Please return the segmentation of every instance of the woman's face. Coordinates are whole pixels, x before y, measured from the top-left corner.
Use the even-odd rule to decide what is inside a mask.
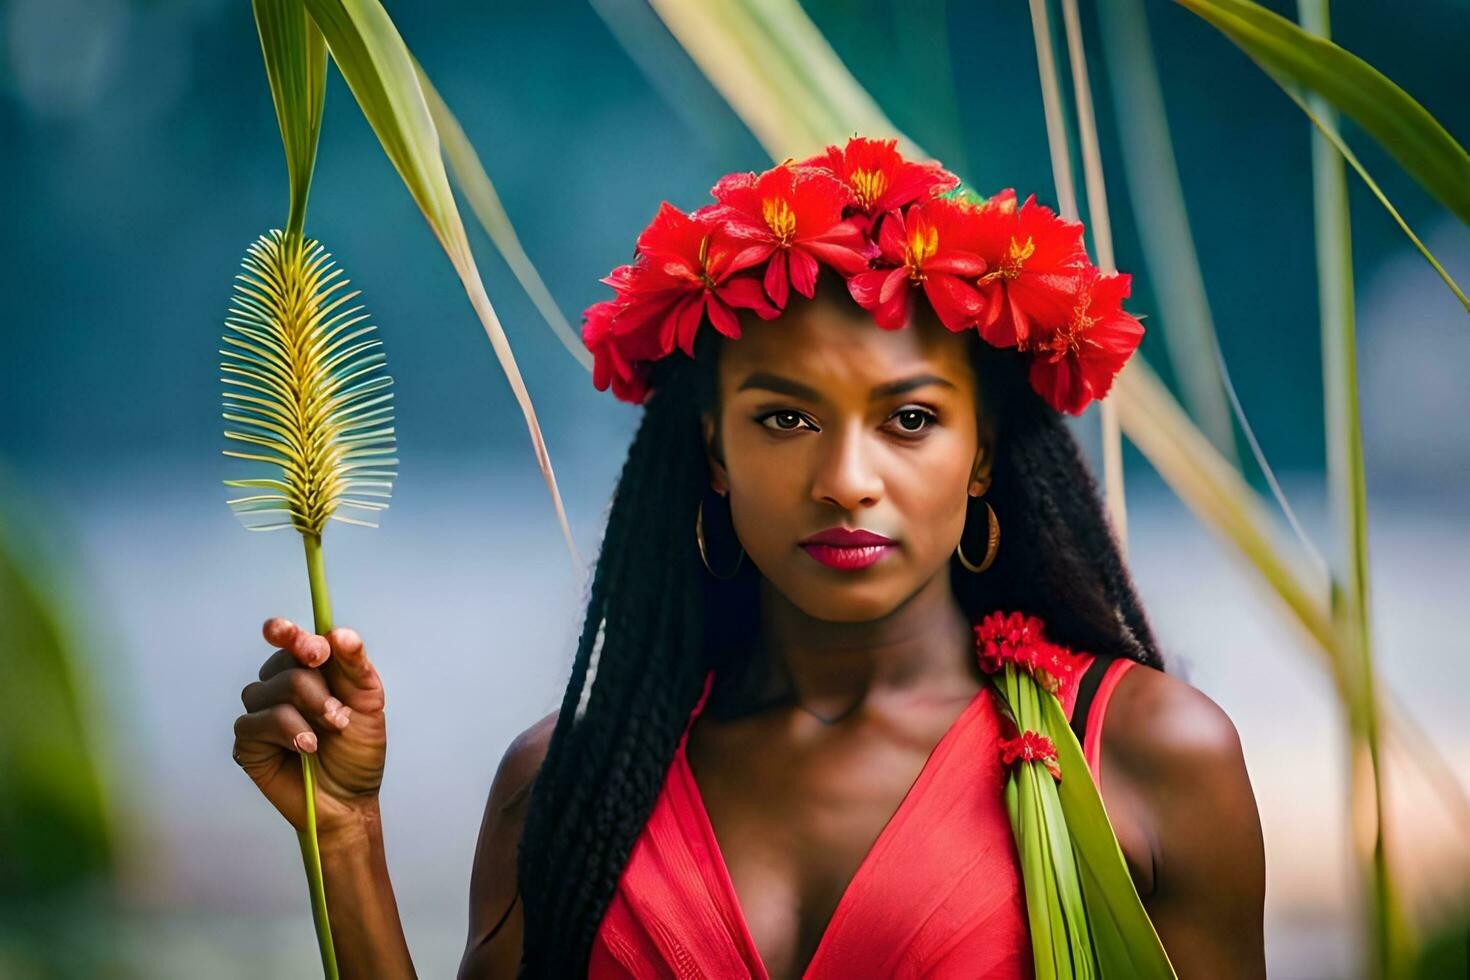
[[[969,360],[970,335],[948,331],[926,312],[901,330],[883,330],[858,307],[820,291],[814,301],[795,300],[781,317],[773,321],[742,320],[742,338],[722,343],[718,368],[720,413],[702,418],[713,489],[728,494],[735,529],[748,558],[782,595],[809,616],[831,622],[858,622],[884,617],[940,574],[948,589],[948,564],[964,527],[968,498],[989,486],[991,426],[977,415],[976,381]],[[806,539],[833,528],[871,531],[892,541],[878,548],[824,547]]]

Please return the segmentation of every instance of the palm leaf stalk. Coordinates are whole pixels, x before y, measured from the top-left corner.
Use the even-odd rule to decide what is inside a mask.
[[[361,305],[348,305],[357,296],[320,244],[275,229],[250,245],[242,274],[237,276],[222,361],[227,438],[249,448],[224,450],[225,455],[254,464],[268,475],[226,480],[226,486],[256,491],[228,501],[249,530],[296,530],[303,539],[315,632],[323,635],[333,627],[321,538],[329,520],[373,528],[372,516],[387,507],[396,461],[389,376],[383,372],[385,358]],[[326,905],[316,827],[313,755],[301,752],[306,825],[299,833],[325,975],[335,978],[337,971]]]
[[[299,0],[254,0],[253,8],[287,163],[289,202],[286,230],[273,229],[250,245],[236,280],[220,353],[227,440],[245,448],[224,450],[224,455],[248,463],[252,474],[224,481],[227,487],[254,491],[227,501],[249,530],[296,530],[302,538],[315,632],[323,635],[333,627],[321,537],[329,520],[375,527],[370,518],[386,507],[395,471],[390,378],[384,372],[385,358],[361,305],[350,305],[357,296],[320,244],[304,236],[305,215],[324,107],[326,43]],[[324,976],[339,976],[325,894],[317,829],[314,756],[300,752],[306,823],[298,831]]]
[[[1021,863],[1035,975],[1040,980],[1125,976],[1142,980],[1173,980],[1176,974],[1141,901],[1078,742],[1059,701],[1060,683],[1045,671],[1042,659],[1024,664],[1009,659],[988,677],[1018,738],[1025,743],[1025,751],[1012,761],[1006,779],[1005,800]],[[1040,643],[1034,650],[1044,658],[1047,647]],[[1048,762],[1043,750],[1053,750],[1055,758]]]

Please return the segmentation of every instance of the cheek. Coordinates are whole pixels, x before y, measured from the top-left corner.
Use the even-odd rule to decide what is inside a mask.
[[[730,504],[737,531],[743,540],[758,547],[762,538],[770,538],[796,511],[794,504],[800,501],[806,466],[799,453],[790,447],[774,446],[758,432],[727,430],[724,436],[725,464],[730,487]]]
[[[914,557],[937,555],[951,551],[961,535],[966,518],[969,466],[957,468],[948,465],[924,468],[904,474],[888,484],[888,499],[891,507],[900,515],[908,547]]]

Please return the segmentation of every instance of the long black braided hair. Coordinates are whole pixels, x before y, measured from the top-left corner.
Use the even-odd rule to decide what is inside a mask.
[[[525,908],[521,978],[561,978],[585,975],[593,939],[633,845],[652,809],[708,670],[746,653],[758,629],[758,573],[747,559],[731,580],[716,580],[703,566],[694,541],[696,509],[709,488],[699,413],[718,409],[716,378],[719,336],[704,330],[690,359],[677,350],[654,365],[653,389],[616,486],[570,677],[545,757],[535,781],[518,854],[518,878]],[[1002,546],[987,572],[973,575],[951,559],[953,593],[974,622],[992,609],[1022,610],[1045,620],[1048,637],[1075,650],[1131,659],[1163,670],[1161,655],[1102,508],[1097,486],[1064,420],[1027,383],[1025,354],[993,347],[975,337],[972,357],[982,404],[996,431],[991,488],[985,493],[1003,528]],[[973,560],[984,551],[983,505],[965,530],[965,553]]]

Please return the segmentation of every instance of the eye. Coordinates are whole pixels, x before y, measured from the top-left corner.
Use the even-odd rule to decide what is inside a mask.
[[[791,410],[778,410],[765,413],[757,417],[756,421],[763,426],[774,431],[788,432],[797,431],[801,423],[806,422],[813,431],[820,431],[798,412]],[[776,420],[776,425],[767,425],[768,420]]]
[[[938,418],[936,414],[926,409],[915,407],[906,407],[895,412],[891,418],[898,420],[899,429],[903,433],[909,435],[917,435],[938,422]]]

